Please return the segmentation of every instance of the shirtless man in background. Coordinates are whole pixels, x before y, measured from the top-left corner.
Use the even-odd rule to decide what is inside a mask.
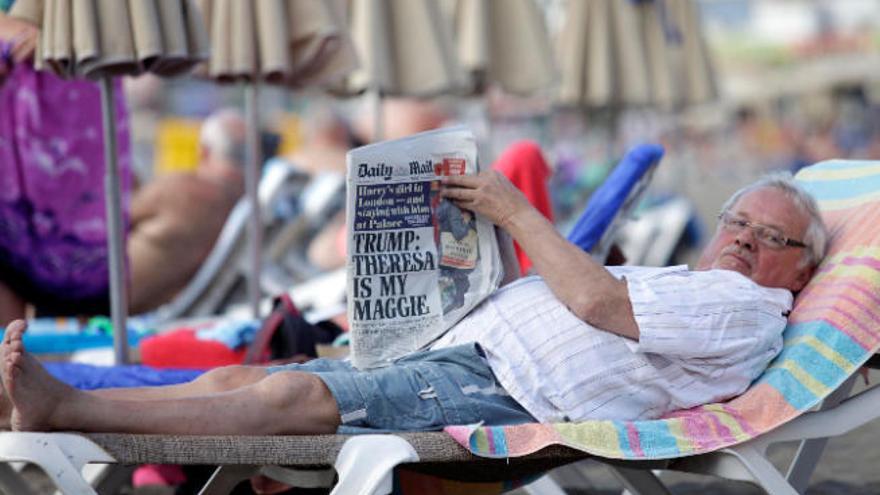
[[[131,228],[127,248],[131,274],[130,305],[131,313],[139,313],[153,309],[170,300],[188,283],[210,252],[231,210],[244,192],[242,165],[244,161],[245,122],[238,112],[228,109],[216,111],[206,119],[201,127],[199,165],[195,171],[171,173],[158,177],[133,194],[131,205]]]

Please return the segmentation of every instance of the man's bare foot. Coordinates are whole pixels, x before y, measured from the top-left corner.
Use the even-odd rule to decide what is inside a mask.
[[[31,431],[50,430],[53,426],[52,418],[59,405],[76,391],[52,377],[34,357],[25,351],[22,339],[25,325],[10,325],[4,336],[4,346],[2,368],[2,380],[13,406],[10,422],[13,430],[20,431]]]

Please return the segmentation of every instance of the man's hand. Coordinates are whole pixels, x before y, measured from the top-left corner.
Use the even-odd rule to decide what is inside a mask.
[[[26,21],[0,14],[0,85],[2,85],[12,68],[13,64],[30,61],[33,57],[39,35],[39,29],[34,25]]]
[[[534,209],[522,193],[500,172],[493,170],[486,170],[477,175],[445,176],[442,180],[443,184],[442,195],[451,200],[461,208],[469,210],[483,216],[500,227],[508,229],[512,217]]]

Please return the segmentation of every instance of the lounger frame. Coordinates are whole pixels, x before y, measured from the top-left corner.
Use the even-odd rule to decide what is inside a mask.
[[[201,492],[207,494],[226,494],[240,481],[258,473],[301,486],[331,486],[336,478],[333,494],[384,494],[390,492],[394,467],[401,466],[454,479],[481,481],[519,478],[540,473],[550,468],[588,458],[607,464],[631,493],[641,495],[670,494],[654,470],[671,470],[713,475],[729,479],[753,482],[771,494],[788,495],[803,493],[816,459],[798,456],[787,475],[778,471],[766,456],[769,445],[789,441],[817,442],[846,433],[876,418],[880,409],[880,388],[874,387],[842,401],[839,396],[848,394],[852,379],[824,402],[824,408],[805,414],[768,433],[736,446],[701,455],[656,461],[627,461],[598,458],[567,447],[553,446],[527,456],[507,459],[489,459],[474,456],[444,433],[405,433],[392,435],[238,436],[191,436],[0,432],[0,488],[8,493],[28,493],[19,476],[8,463],[29,462],[40,466],[64,494],[95,494],[89,463],[133,465],[147,463],[208,464],[221,466]],[[815,451],[808,442],[805,451]]]

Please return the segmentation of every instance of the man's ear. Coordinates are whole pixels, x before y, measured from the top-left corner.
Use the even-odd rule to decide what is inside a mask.
[[[791,289],[793,293],[799,292],[809,281],[812,277],[815,267],[805,267],[800,269],[798,275],[792,283]]]

